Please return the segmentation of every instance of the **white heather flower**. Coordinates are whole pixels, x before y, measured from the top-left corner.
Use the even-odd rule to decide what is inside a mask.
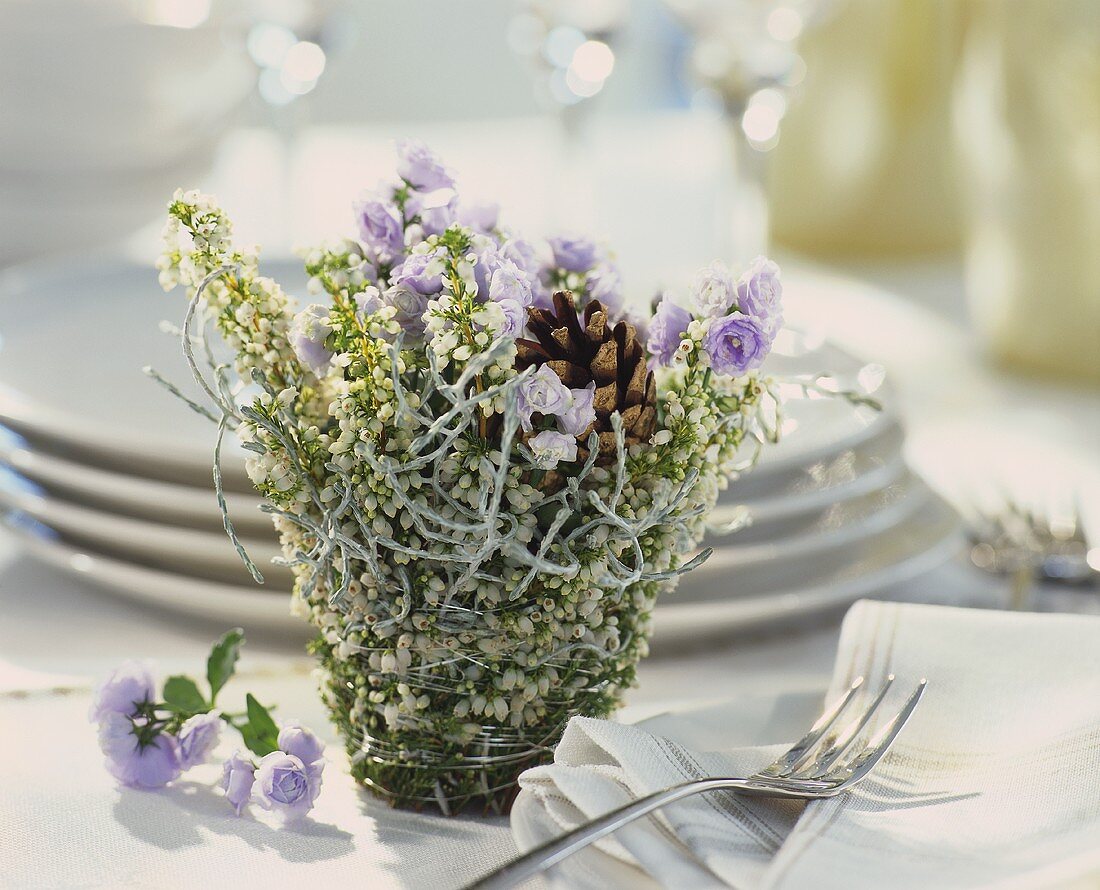
[[[577,443],[576,438],[553,430],[545,430],[531,439],[528,444],[533,455],[537,466],[542,469],[553,469],[562,461],[570,462],[576,460],[577,454]]]

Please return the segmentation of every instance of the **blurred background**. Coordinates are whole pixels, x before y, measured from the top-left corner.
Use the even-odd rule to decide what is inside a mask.
[[[718,257],[736,265],[766,251],[784,266],[789,321],[884,369],[898,392],[910,464],[969,516],[991,491],[996,502],[1057,503],[1070,522],[1044,529],[1077,537],[1079,512],[1100,511],[1100,441],[1100,2],[1084,0],[400,0],[0,0],[0,268],[8,267],[1,306],[0,419],[27,435],[49,427],[43,452],[69,428],[33,411],[56,397],[59,385],[27,373],[23,354],[39,356],[62,311],[90,342],[88,369],[108,366],[111,349],[94,346],[109,325],[82,289],[80,273],[123,254],[151,271],[166,202],[179,185],[214,193],[233,218],[240,243],[261,243],[268,257],[352,231],[351,202],[392,169],[392,140],[409,135],[427,141],[458,174],[462,195],[501,202],[504,225],[533,234],[589,232],[612,246],[631,299],[643,304],[664,287],[684,290],[694,270]],[[110,388],[130,419],[167,416],[173,406],[139,374],[140,362],[119,350]],[[29,476],[42,457],[23,442],[3,453],[4,461]],[[116,445],[81,428],[68,438],[94,440],[97,462]],[[149,322],[119,340],[159,336]],[[209,486],[205,449],[193,484]],[[99,390],[77,397],[79,411],[103,398]],[[140,427],[170,436],[174,421]],[[81,389],[82,377],[66,374],[64,386]]]
[[[181,183],[216,191],[248,234],[273,251],[347,227],[349,200],[383,170],[389,138],[410,133],[426,138],[460,171],[466,191],[498,197],[511,224],[528,229],[568,228],[596,232],[615,247],[632,289],[644,296],[714,257],[740,261],[763,250],[806,257],[880,281],[967,324],[985,355],[1007,367],[1083,385],[1100,385],[1100,7],[1092,0],[488,0],[477,3],[308,0],[1,0],[0,5],[0,263],[120,242],[155,222],[170,191]]]

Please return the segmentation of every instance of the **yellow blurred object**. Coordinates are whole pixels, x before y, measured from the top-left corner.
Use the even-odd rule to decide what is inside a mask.
[[[955,103],[956,130],[963,171],[963,196],[967,212],[967,290],[974,321],[994,358],[1022,369],[1100,385],[1100,5],[1094,0],[974,0],[967,6],[973,15]]]
[[[771,227],[773,239],[796,249],[820,255],[915,254],[952,250],[959,242],[958,212],[951,171],[950,112],[951,90],[961,43],[963,5],[957,0],[853,0],[838,4],[834,15],[806,34],[802,51],[807,70],[800,94],[784,120],[770,175]]]

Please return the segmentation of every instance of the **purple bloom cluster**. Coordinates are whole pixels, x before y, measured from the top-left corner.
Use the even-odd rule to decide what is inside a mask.
[[[293,721],[284,725],[278,734],[278,749],[263,756],[257,764],[239,750],[224,762],[221,786],[228,800],[239,816],[250,802],[276,815],[284,824],[299,820],[312,809],[321,789],[324,764],[324,746],[312,732]]]
[[[544,418],[554,418],[558,430],[543,430],[529,440],[528,445],[540,466],[547,469],[552,468],[560,461],[572,461],[576,459],[578,438],[587,435],[596,419],[594,403],[595,384],[585,388],[569,389],[549,365],[542,365],[538,370],[522,381],[518,390],[518,409],[523,429],[532,432],[538,415]]]
[[[692,305],[706,325],[701,346],[713,369],[720,374],[739,376],[760,366],[770,351],[774,337],[782,323],[781,288],[778,265],[763,257],[757,257],[739,279],[735,279],[724,265],[716,262],[701,272],[694,281],[691,290]],[[671,365],[693,319],[692,314],[665,297],[658,305],[648,328],[647,348],[658,364]]]
[[[213,729],[214,742],[209,744],[206,738],[210,733],[194,724],[188,725],[186,739],[160,730],[154,725],[152,712],[156,691],[156,684],[148,665],[128,660],[110,673],[95,689],[89,712],[89,720],[98,725],[98,739],[108,772],[120,783],[131,787],[149,789],[161,787],[176,779],[197,757],[203,757],[216,742],[217,726]]]
[[[182,676],[169,678],[163,689],[164,701],[157,701],[157,686],[148,666],[131,660],[118,667],[95,688],[88,716],[97,726],[97,735],[108,772],[122,785],[144,789],[161,788],[178,778],[183,771],[207,762],[219,743],[223,722],[238,728],[250,749],[263,755],[258,763],[240,750],[224,762],[220,785],[238,816],[251,801],[286,822],[299,819],[311,810],[321,789],[325,747],[311,731],[295,722],[287,722],[279,730],[265,708],[248,696],[247,725],[224,717],[213,705],[213,700],[233,671],[235,651],[243,640],[239,630],[228,633],[214,648],[208,668],[211,700],[208,704],[193,680]]]

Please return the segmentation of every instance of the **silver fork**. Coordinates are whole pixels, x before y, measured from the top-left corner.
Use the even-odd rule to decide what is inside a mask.
[[[899,712],[866,744],[853,752],[854,744],[880,707],[894,679],[891,674],[865,707],[845,722],[841,721],[865,680],[858,677],[839,701],[834,703],[815,723],[807,734],[771,764],[748,778],[718,777],[685,782],[643,797],[597,818],[522,855],[468,886],[467,890],[501,890],[512,887],[547,869],[606,835],[666,805],[696,794],[717,791],[730,791],[748,795],[805,799],[830,798],[849,790],[865,778],[888,750],[903,728],[923,695],[928,682],[922,679]]]

